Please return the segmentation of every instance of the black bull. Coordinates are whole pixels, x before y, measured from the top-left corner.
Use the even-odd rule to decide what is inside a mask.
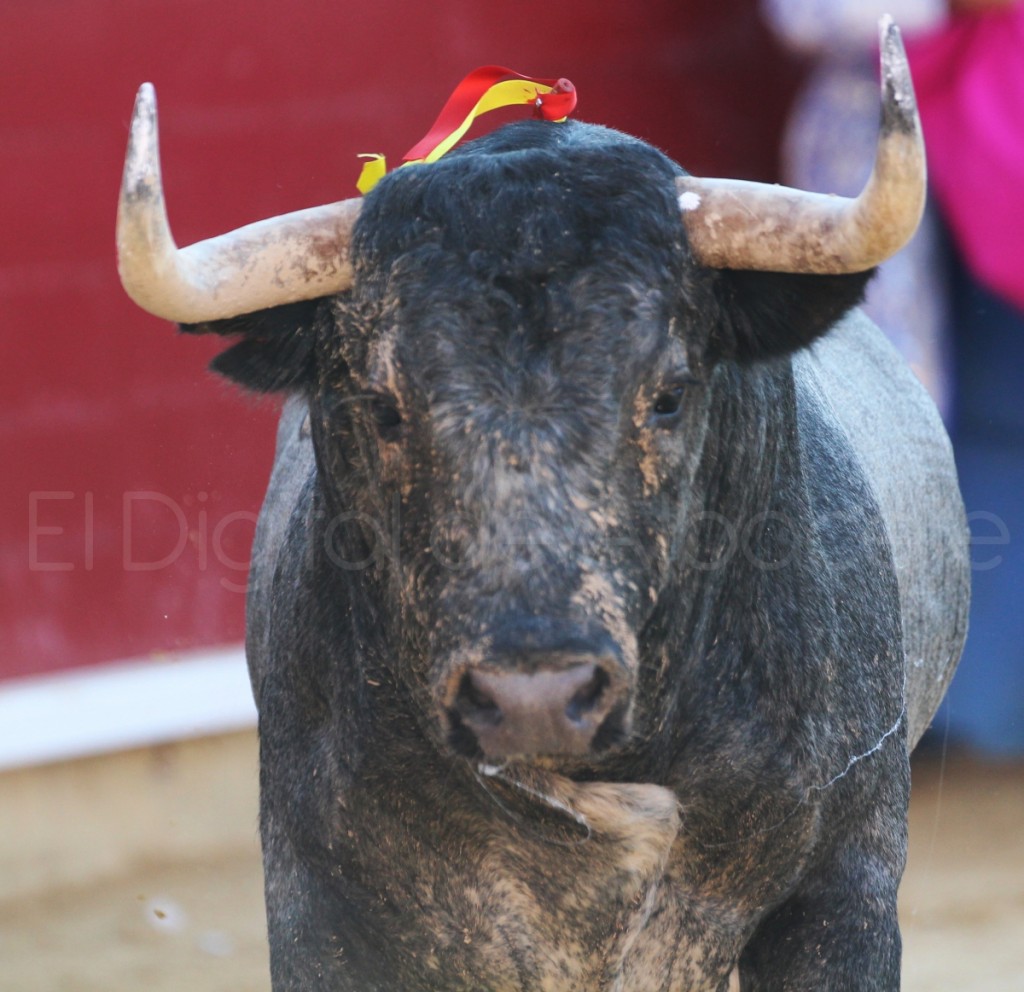
[[[252,388],[290,392],[253,556],[247,649],[259,714],[262,824],[274,990],[654,990],[896,989],[900,978],[896,894],[904,862],[909,751],[931,718],[958,657],[965,626],[967,574],[963,513],[945,433],[923,391],[857,305],[868,275],[786,275],[707,269],[692,260],[674,199],[675,166],[646,145],[586,125],[529,123],[509,127],[431,166],[400,170],[367,197],[354,235],[355,285],[346,294],[190,328],[243,335],[214,365]]]

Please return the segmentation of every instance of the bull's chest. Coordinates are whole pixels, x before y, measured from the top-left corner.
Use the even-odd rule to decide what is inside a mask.
[[[587,826],[576,840],[538,836],[512,845],[500,837],[486,845],[484,855],[432,891],[420,905],[430,940],[415,956],[428,988],[502,992],[521,990],[561,992],[718,992],[725,987],[737,953],[742,925],[732,908],[698,897],[673,868],[681,847],[675,799],[669,791],[653,786],[565,785],[549,797]]]
[[[446,911],[436,933],[441,938],[423,961],[427,987],[436,988],[500,992],[721,992],[735,957],[737,942],[706,918],[699,907],[686,904],[668,878],[656,884],[595,892],[596,886],[579,887],[556,903],[541,901],[519,882],[484,886],[474,927],[463,922],[446,938],[441,936],[453,917]]]

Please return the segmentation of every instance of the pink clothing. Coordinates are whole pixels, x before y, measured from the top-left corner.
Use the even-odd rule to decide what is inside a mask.
[[[1024,4],[1018,3],[1007,8],[967,17],[955,17],[937,31],[907,39],[907,46],[926,139],[931,187],[940,204],[960,250],[978,280],[1024,311]]]

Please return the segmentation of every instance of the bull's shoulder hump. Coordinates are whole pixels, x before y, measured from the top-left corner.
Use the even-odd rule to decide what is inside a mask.
[[[257,534],[257,541],[273,539],[279,525],[286,523],[291,512],[300,501],[309,481],[316,471],[315,460],[310,429],[308,404],[304,397],[294,396],[287,399],[283,407],[278,427],[274,463],[260,519],[260,527],[268,533]]]
[[[265,499],[258,518],[251,556],[247,603],[247,651],[251,674],[255,685],[257,672],[265,660],[270,613],[268,599],[271,595],[275,571],[282,555],[286,552],[292,520],[308,500],[316,472],[315,458],[309,428],[309,412],[305,397],[288,398],[284,406],[279,423],[274,463]]]
[[[920,498],[931,498],[948,510],[950,503],[959,504],[951,446],[938,413],[928,394],[895,349],[873,323],[859,311],[854,311],[818,342],[794,356],[794,365],[798,402],[818,408],[823,416],[834,418],[864,470],[887,521],[910,500],[921,510]]]
[[[308,405],[304,397],[291,397],[285,402],[279,423],[274,463],[263,506],[261,510],[254,540],[252,567],[257,573],[276,558],[285,539],[292,515],[308,493],[310,482],[316,474],[315,458],[310,434]]]
[[[798,398],[838,424],[871,488],[887,530],[899,583],[907,664],[911,740],[915,740],[924,729],[959,656],[966,627],[968,564],[965,518],[951,448],[939,414],[923,386],[879,329],[858,310],[845,317],[829,334],[793,359]]]

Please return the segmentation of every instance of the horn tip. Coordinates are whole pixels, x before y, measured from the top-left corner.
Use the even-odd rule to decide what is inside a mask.
[[[917,133],[920,129],[916,99],[907,58],[900,30],[890,15],[886,14],[879,21],[879,37],[881,61],[882,111],[884,132],[897,131],[908,134]]]
[[[140,131],[146,128],[155,127],[156,119],[156,99],[155,88],[152,83],[145,82],[140,85],[137,91],[133,109],[131,124],[131,133],[133,137]]]
[[[148,195],[154,186],[160,186],[157,113],[155,89],[151,83],[146,82],[141,85],[137,92],[130,125],[122,185],[122,197]]]

